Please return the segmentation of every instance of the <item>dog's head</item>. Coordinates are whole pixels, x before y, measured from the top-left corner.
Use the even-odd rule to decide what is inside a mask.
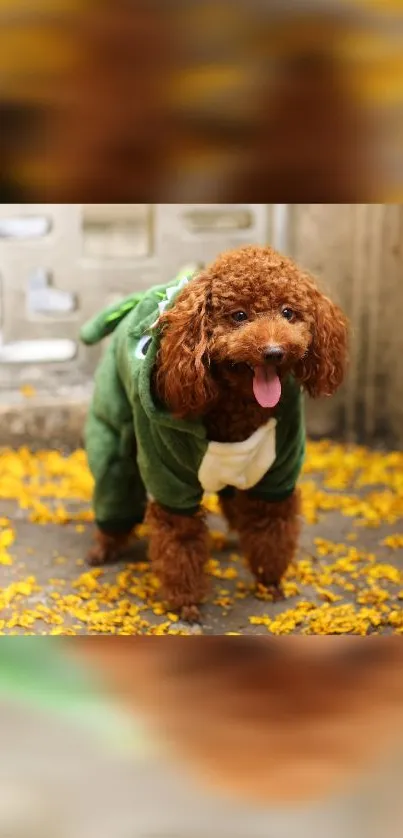
[[[312,397],[333,394],[343,381],[347,356],[347,322],[341,310],[327,297],[320,292],[312,278],[301,270],[290,260],[268,247],[246,247],[224,254],[183,289],[172,308],[161,317],[162,338],[156,373],[157,393],[176,416],[201,416],[222,391],[223,383],[237,387],[241,398],[255,398],[262,407],[275,408],[281,396],[281,381],[291,372]]]

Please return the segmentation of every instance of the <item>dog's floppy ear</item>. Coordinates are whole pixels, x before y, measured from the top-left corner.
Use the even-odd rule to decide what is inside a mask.
[[[348,326],[347,321],[341,309],[309,282],[307,289],[312,302],[313,321],[312,330],[312,342],[306,355],[298,365],[295,371],[297,377],[303,384],[309,395],[314,398],[327,395],[332,395],[342,383],[346,371],[348,355]]]
[[[160,322],[162,333],[160,350],[158,355],[155,382],[158,397],[176,417],[196,417],[203,413],[207,405],[213,402],[217,394],[217,388],[210,374],[208,347],[211,327],[212,301],[211,277],[207,274],[200,274],[181,291],[171,308],[162,315]]]

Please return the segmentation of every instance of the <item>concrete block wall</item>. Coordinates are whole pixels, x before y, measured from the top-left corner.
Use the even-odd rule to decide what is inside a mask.
[[[310,431],[316,435],[334,435],[346,439],[401,448],[403,444],[403,330],[400,325],[400,312],[403,306],[403,207],[399,204],[360,204],[356,205],[297,205],[293,207],[289,248],[296,260],[323,281],[324,285],[345,310],[351,320],[351,354],[349,374],[345,385],[333,399],[310,404],[308,411]]]
[[[1,205],[0,211],[0,442],[23,440],[25,434],[40,439],[78,437],[90,394],[93,374],[100,351],[79,346],[77,338],[80,325],[99,308],[132,291],[170,278],[184,263],[192,260],[211,261],[219,251],[245,243],[270,243],[294,256],[300,264],[314,273],[345,308],[353,322],[353,342],[350,375],[338,397],[308,406],[310,433],[396,445],[403,444],[403,331],[399,324],[403,296],[402,253],[403,214],[401,205],[314,205],[226,204],[24,205]],[[27,400],[27,384],[32,393]]]

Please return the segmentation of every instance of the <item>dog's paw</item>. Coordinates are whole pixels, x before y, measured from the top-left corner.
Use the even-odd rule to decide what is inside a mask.
[[[94,567],[101,566],[112,560],[110,550],[106,548],[100,544],[96,544],[91,547],[86,556],[86,563],[90,566]]]
[[[87,564],[94,567],[101,566],[107,563],[112,563],[116,562],[120,559],[126,545],[126,543],[121,540],[117,540],[100,537],[96,541],[87,553],[86,560]]]
[[[267,586],[267,592],[271,595],[274,602],[282,601],[285,600],[285,596],[284,591],[280,583],[275,583],[277,584],[272,584]]]
[[[185,622],[192,623],[190,624],[197,623],[201,623],[201,616],[199,608],[195,605],[184,605],[180,610],[180,619]]]
[[[262,598],[266,599],[268,595],[268,597],[274,602],[282,601],[286,598],[281,583],[266,583],[260,580],[257,584],[256,593],[257,598]]]

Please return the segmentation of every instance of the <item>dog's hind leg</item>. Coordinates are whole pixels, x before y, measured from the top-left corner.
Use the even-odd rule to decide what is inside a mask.
[[[239,493],[236,506],[237,516],[237,526],[240,536],[240,546],[257,581],[272,590],[274,596],[282,596],[281,579],[295,555],[298,543],[300,529],[299,512],[300,504],[298,490],[286,499],[278,502],[271,502],[259,499],[246,493]]]
[[[126,546],[134,526],[143,521],[146,507],[146,493],[139,472],[136,460],[134,432],[130,426],[130,434],[125,433],[125,429],[119,434],[95,415],[91,409],[87,424],[86,435],[88,459],[95,482],[93,503],[97,528],[95,542],[87,554],[87,562],[92,565],[98,565],[117,560]]]
[[[127,546],[132,529],[124,533],[107,533],[97,528],[95,535],[94,542],[87,554],[86,561],[91,566],[101,566],[107,563],[112,563],[118,561]]]

